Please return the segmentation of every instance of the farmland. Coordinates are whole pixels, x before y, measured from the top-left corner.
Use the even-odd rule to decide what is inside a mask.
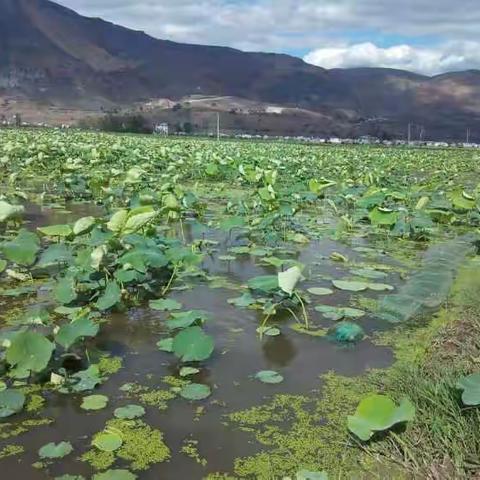
[[[470,150],[389,149],[369,147],[319,147],[281,143],[253,143],[53,131],[3,130],[0,136],[0,465],[7,478],[46,479],[181,479],[467,478],[479,473],[480,377],[477,373],[480,354],[479,274],[480,155]]]

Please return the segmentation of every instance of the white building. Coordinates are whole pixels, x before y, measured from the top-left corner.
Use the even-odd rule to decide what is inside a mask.
[[[154,126],[154,133],[160,135],[168,135],[169,133],[169,127],[168,123],[162,123]]]

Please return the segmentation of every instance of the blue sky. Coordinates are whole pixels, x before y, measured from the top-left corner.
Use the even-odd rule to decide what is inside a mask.
[[[297,56],[311,63],[328,68],[367,66],[401,68],[431,75],[447,71],[480,68],[480,0],[463,0],[459,3],[447,0],[177,0],[56,0],[60,3],[88,16],[97,16],[128,27],[145,31],[154,37],[183,42],[229,46],[249,51],[283,52]]]

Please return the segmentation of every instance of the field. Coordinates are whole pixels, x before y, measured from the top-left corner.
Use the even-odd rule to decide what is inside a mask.
[[[480,374],[476,374],[480,357],[480,265],[477,254],[480,243],[480,156],[476,151],[338,147],[161,138],[58,131],[0,130],[0,465],[5,478],[81,480],[184,479],[448,479],[477,478],[480,473]]]

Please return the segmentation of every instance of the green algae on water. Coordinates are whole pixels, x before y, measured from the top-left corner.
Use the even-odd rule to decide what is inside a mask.
[[[123,361],[121,357],[115,356],[102,356],[98,363],[99,372],[103,376],[110,376],[116,373],[121,369],[123,365]]]
[[[176,397],[175,393],[167,390],[153,390],[148,392],[140,394],[138,397],[141,402],[147,405],[156,407],[159,410],[166,410],[168,407],[168,402]]]
[[[109,429],[118,432],[123,441],[122,445],[116,452],[100,452],[94,447],[83,455],[81,459],[89,464],[94,468],[100,470],[106,469],[112,465],[117,457],[128,462],[130,470],[138,470],[140,471],[149,469],[152,465],[164,462],[170,458],[170,450],[163,440],[163,434],[140,420],[126,420],[114,419],[107,422],[105,426],[105,430]]]
[[[54,419],[44,418],[42,419],[34,419],[26,420],[17,424],[11,423],[0,423],[0,439],[6,439],[18,436],[31,430],[36,427],[46,426],[54,422]]]
[[[200,465],[204,467],[207,465],[207,460],[201,457],[198,450],[198,446],[199,442],[195,440],[185,440],[180,451],[197,462]]]
[[[146,405],[154,407],[161,411],[168,409],[168,402],[176,398],[176,394],[172,390],[160,389],[154,389],[134,383],[130,383],[123,386],[121,390],[126,393],[128,397],[138,399],[138,401]],[[189,382],[186,382],[181,379],[182,385]]]
[[[25,448],[23,446],[19,445],[15,445],[11,444],[13,445],[8,445],[4,447],[4,448],[0,450],[0,459],[2,459],[13,456],[18,455],[19,455],[25,452]]]
[[[45,405],[46,402],[44,398],[40,395],[36,394],[32,394],[29,399],[27,404],[25,408],[26,411],[30,413],[39,411],[43,409]]]
[[[332,473],[344,474],[361,471],[364,467],[362,456],[349,445],[349,435],[346,423],[346,415],[355,409],[358,401],[366,394],[375,390],[366,378],[347,378],[330,373],[322,377],[324,384],[320,394],[307,396],[291,395],[276,395],[269,402],[243,411],[232,413],[227,416],[228,420],[243,431],[253,434],[256,441],[265,447],[263,451],[253,456],[235,459],[234,473],[242,478],[254,478],[260,480],[266,480],[288,476],[293,478],[300,469],[315,471],[325,470]]]
[[[80,460],[87,463],[96,470],[105,470],[109,468],[115,461],[115,456],[113,452],[105,452],[94,448],[83,454],[80,458]]]

